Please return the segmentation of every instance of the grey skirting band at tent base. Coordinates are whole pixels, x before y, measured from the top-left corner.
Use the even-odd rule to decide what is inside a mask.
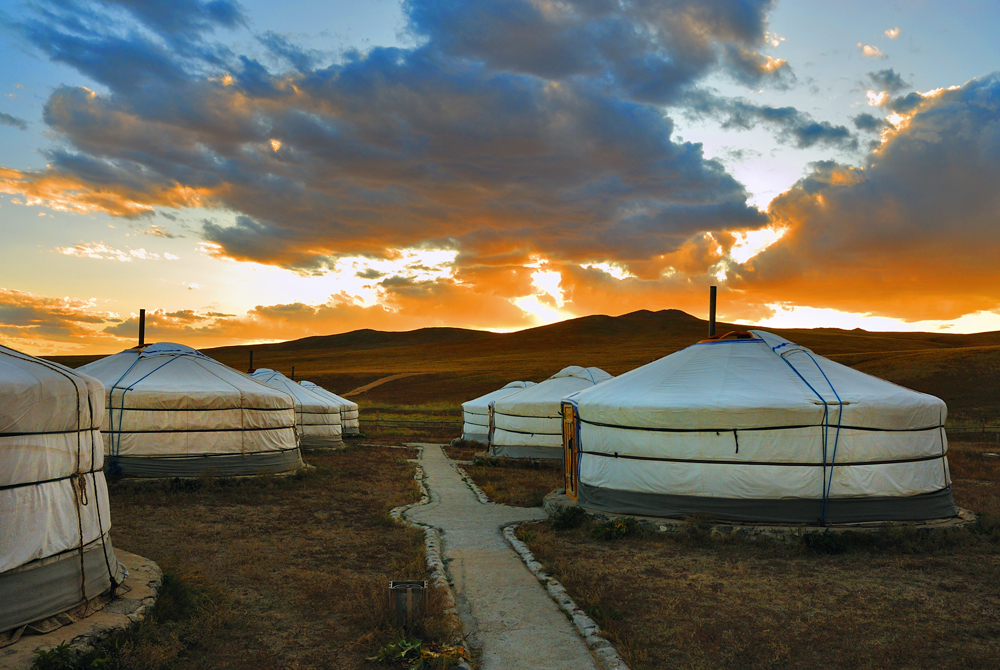
[[[327,436],[309,437],[303,436],[300,441],[301,448],[327,448],[343,446],[343,439],[341,434],[334,436]]]
[[[563,458],[563,449],[561,448],[531,446],[505,445],[493,445],[491,448],[491,455],[495,457],[562,460]]]
[[[488,444],[488,433],[466,433],[463,437],[464,440],[479,442],[484,444]]]
[[[288,450],[261,452],[250,454],[231,454],[173,457],[136,457],[120,456],[109,458],[107,462],[108,473],[131,477],[160,478],[185,477],[194,477],[211,472],[223,476],[251,476],[263,473],[281,473],[290,471],[303,466],[300,450],[297,448]]]
[[[790,498],[786,499],[747,499],[706,497],[648,493],[602,488],[580,483],[578,490],[578,505],[588,509],[626,515],[664,517],[704,514],[711,518],[726,521],[774,523],[817,523],[823,514],[823,499]],[[829,498],[826,509],[826,523],[855,523],[885,521],[915,521],[953,517],[958,514],[951,491],[949,487],[935,492],[905,497],[889,497]]]
[[[0,631],[11,630],[66,611],[83,603],[80,572],[81,562],[79,549],[74,549],[43,559],[37,560],[4,573],[0,575],[0,592],[3,596],[0,606]],[[113,577],[118,584],[123,577],[110,540],[106,535],[103,542],[100,537],[84,547],[83,559],[86,577],[86,593],[95,595],[106,593],[111,586],[108,570],[108,565],[117,572]]]

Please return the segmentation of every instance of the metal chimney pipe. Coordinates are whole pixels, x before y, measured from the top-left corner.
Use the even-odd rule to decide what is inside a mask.
[[[141,349],[145,344],[145,309],[140,309],[139,322],[139,326],[138,345]]]
[[[717,286],[711,286],[710,289],[709,326],[709,337],[715,337],[716,333],[716,318],[717,296]]]
[[[254,370],[253,359],[253,353],[252,349],[249,353],[249,364],[248,373],[252,374]]]
[[[295,376],[295,366],[292,366],[291,371],[291,380],[293,380],[294,382]]]

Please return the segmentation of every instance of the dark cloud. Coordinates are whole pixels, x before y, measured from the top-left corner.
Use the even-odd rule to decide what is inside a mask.
[[[212,32],[216,27],[231,28],[245,25],[249,22],[239,3],[228,0],[212,0],[208,3],[197,0],[101,0],[104,5],[123,8],[149,29],[164,36],[181,36],[189,39],[194,38],[206,32]]]
[[[746,191],[717,162],[704,159],[699,145],[672,141],[672,124],[657,108],[615,95],[604,86],[585,79],[556,84],[525,75],[493,72],[473,62],[442,58],[432,50],[373,49],[329,68],[304,74],[274,75],[247,59],[231,79],[192,77],[177,85],[162,82],[102,96],[83,89],[63,87],[54,92],[45,106],[45,122],[70,142],[77,152],[52,151],[49,172],[22,177],[31,184],[54,174],[122,198],[110,211],[130,214],[135,204],[220,207],[240,213],[235,225],[203,224],[203,235],[229,256],[313,272],[329,266],[332,257],[348,253],[379,254],[386,248],[431,243],[453,246],[471,243],[479,231],[489,231],[482,243],[492,247],[500,237],[525,238],[537,253],[591,257],[611,249],[623,259],[668,252],[701,226],[761,225],[761,214],[746,205]]]
[[[372,268],[367,269],[356,273],[356,276],[360,278],[373,280],[375,279],[379,279],[385,276],[385,273],[376,270]]]
[[[885,129],[893,127],[885,119],[877,117],[868,113],[861,113],[852,118],[853,123],[858,130],[866,132],[880,132]]]
[[[206,66],[218,67],[233,59],[229,49],[220,44],[206,42],[203,37],[218,27],[231,28],[247,24],[239,4],[224,0],[201,2],[197,0],[100,0],[93,4],[75,0],[43,0],[33,6],[35,13],[21,20],[7,22],[51,59],[68,65],[115,91],[129,91],[153,85],[178,86],[193,74],[202,73]]]
[[[802,148],[818,145],[852,151],[858,147],[857,139],[847,127],[813,119],[810,115],[793,107],[775,107],[757,104],[741,98],[724,98],[702,92],[688,96],[688,114],[692,116],[710,116],[720,120],[724,128],[752,129],[761,123],[773,129],[777,141]]]
[[[267,31],[256,37],[257,41],[264,46],[271,55],[278,59],[283,61],[299,72],[307,72],[313,70],[319,61],[327,56],[319,50],[302,48],[285,37],[271,31]]]
[[[727,45],[726,50],[727,61],[730,65],[730,73],[737,81],[754,88],[764,85],[779,89],[789,89],[796,83],[796,78],[786,61],[773,59],[752,50],[731,45]]]
[[[880,90],[884,90],[890,93],[897,93],[902,90],[911,86],[908,82],[904,81],[900,75],[891,68],[887,68],[873,72],[868,72],[867,75],[873,84]]]
[[[0,111],[0,125],[7,125],[23,130],[27,130],[29,124],[23,119]]]
[[[721,66],[737,79],[758,86],[770,80],[785,86],[791,72],[784,66],[764,67],[768,60],[752,50],[762,45],[772,0],[641,0],[624,4],[613,0],[579,0],[557,3],[540,3],[527,0],[498,0],[471,2],[460,0],[407,0],[404,4],[411,32],[442,53],[481,61],[492,69],[521,73],[558,80],[584,75],[612,82],[627,96],[644,102],[671,103],[709,71]]]
[[[894,98],[889,101],[888,106],[892,111],[901,114],[910,114],[914,112],[924,104],[925,100],[924,96],[917,92],[912,92],[906,95]]]

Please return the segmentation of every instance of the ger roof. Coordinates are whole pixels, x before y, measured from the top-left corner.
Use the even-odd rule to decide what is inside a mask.
[[[537,385],[535,382],[527,381],[513,381],[508,383],[501,388],[465,402],[462,405],[463,410],[467,412],[479,410],[479,413],[488,413],[488,408],[490,403],[520,392],[524,389]]]
[[[142,396],[157,409],[188,409],[194,406],[207,409],[231,406],[230,397],[254,398],[250,405],[259,407],[286,408],[292,404],[288,395],[225,365],[185,345],[165,342],[148,345],[141,349],[129,349],[82,366],[79,370],[100,380],[111,394],[114,390],[115,397],[126,388],[132,406],[133,399]]]
[[[748,338],[700,342],[594,387],[582,390],[568,398],[576,405],[582,421],[613,426],[685,430],[698,429],[738,429],[819,424],[827,410],[836,422],[840,398],[844,405],[842,425],[864,428],[910,429],[941,425],[946,416],[946,404],[936,397],[907,389],[835,362],[772,333],[753,330]]]
[[[602,369],[595,367],[568,366],[545,381],[494,402],[494,407],[499,411],[510,414],[525,416],[555,416],[559,414],[562,398],[576,391],[598,384],[605,383],[613,377]]]

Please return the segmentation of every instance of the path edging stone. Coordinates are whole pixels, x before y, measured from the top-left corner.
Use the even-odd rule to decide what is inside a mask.
[[[545,588],[548,594],[571,620],[602,668],[606,670],[628,670],[628,666],[623,661],[610,641],[600,635],[600,628],[571,598],[562,584],[544,570],[542,565],[537,561],[531,551],[515,534],[515,529],[522,524],[515,523],[503,527],[503,534],[506,540],[518,554],[527,568]]]
[[[478,501],[483,504],[490,504],[491,502],[489,498],[460,465],[453,464],[453,466],[466,484],[472,491],[475,495]]]
[[[431,582],[434,587],[441,589],[445,597],[445,613],[450,621],[452,633],[452,644],[463,648],[470,659],[471,652],[464,638],[453,591],[447,575],[442,557],[442,537],[439,529],[428,525],[409,521],[402,516],[407,511],[416,507],[429,504],[432,498],[424,480],[426,476],[422,466],[416,464],[414,477],[421,491],[421,501],[394,508],[390,512],[391,517],[406,526],[423,529],[425,537],[426,562],[431,574]],[[459,670],[472,670],[468,662],[464,661],[455,666]],[[421,452],[424,447],[415,447]]]

